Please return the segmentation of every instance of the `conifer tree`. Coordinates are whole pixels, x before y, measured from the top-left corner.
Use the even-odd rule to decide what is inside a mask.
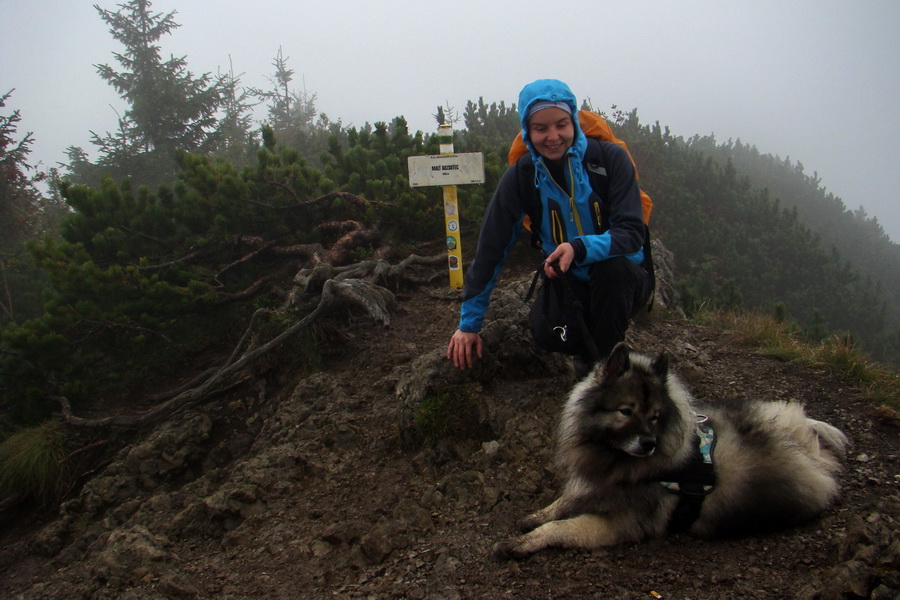
[[[318,113],[316,106],[316,94],[308,91],[304,85],[302,89],[295,89],[292,84],[295,71],[288,67],[288,60],[280,47],[274,61],[275,74],[270,78],[273,88],[268,90],[254,89],[249,92],[264,102],[268,109],[266,125],[271,128],[279,146],[296,149],[308,160],[315,164],[320,163],[320,155],[328,150],[329,138],[335,134],[340,140],[344,137],[340,121],[332,123],[326,115]]]
[[[217,124],[216,114],[223,102],[224,82],[208,73],[196,77],[188,69],[185,57],[162,58],[159,40],[179,26],[174,19],[175,11],[165,14],[151,12],[150,0],[130,0],[114,12],[94,5],[100,16],[109,26],[111,35],[124,46],[124,51],[113,53],[120,70],[106,64],[96,65],[97,71],[127,103],[128,107],[120,117],[118,131],[102,135],[94,134],[92,142],[100,151],[99,167],[116,179],[131,177],[139,184],[157,184],[171,179],[174,173],[174,154],[176,150],[195,152],[208,150],[210,136]],[[70,165],[75,181],[97,184],[88,177],[97,173],[79,172],[77,162]]]
[[[17,132],[18,124],[21,120],[20,111],[16,110],[9,114],[0,114],[0,325],[10,322],[20,321],[37,313],[42,305],[42,294],[45,282],[28,258],[24,245],[27,241],[55,231],[58,222],[67,211],[52,188],[46,196],[37,188],[48,176],[29,162],[33,138],[30,132],[19,138]],[[0,109],[4,108],[11,95],[12,91],[0,96]]]
[[[254,131],[252,109],[257,104],[253,100],[253,91],[240,87],[240,76],[235,75],[232,67],[223,77],[222,116],[211,139],[210,154],[223,159],[236,167],[245,166],[253,162],[260,143],[258,131]]]
[[[31,150],[32,134],[28,133],[21,139],[16,139],[18,123],[21,119],[20,111],[16,110],[9,115],[0,115],[0,244],[7,249],[29,238],[34,222],[32,217],[36,207],[38,193],[34,186],[34,179],[27,173],[32,167],[27,161]],[[12,90],[0,97],[0,108],[4,108]]]
[[[487,104],[481,96],[477,103],[471,101],[467,102],[464,114],[464,120],[466,131],[464,138],[468,145],[477,145],[484,149],[496,146],[508,150],[509,144],[521,127],[518,112],[515,104],[508,106],[504,102]]]

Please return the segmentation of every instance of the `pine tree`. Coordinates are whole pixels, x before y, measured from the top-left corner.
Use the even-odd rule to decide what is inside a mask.
[[[240,76],[235,76],[232,67],[222,79],[223,85],[223,114],[211,139],[210,154],[223,159],[236,167],[250,165],[255,159],[255,154],[260,145],[259,133],[253,129],[253,117],[252,110],[255,105],[252,90],[240,88]]]
[[[292,86],[295,71],[288,67],[288,60],[280,47],[273,63],[276,71],[270,81],[274,87],[269,90],[254,89],[249,92],[267,104],[268,110],[266,125],[271,128],[279,146],[296,149],[309,161],[317,165],[320,161],[320,155],[328,151],[329,139],[334,134],[341,142],[345,136],[340,121],[332,123],[326,115],[318,113],[316,106],[316,94],[308,91],[304,85],[299,91]]]
[[[467,102],[463,118],[466,130],[463,143],[469,146],[476,146],[483,150],[497,147],[505,152],[513,138],[521,128],[518,112],[515,104],[508,106],[503,102],[486,104],[481,96],[476,104],[471,101]]]
[[[94,134],[92,142],[100,149],[99,167],[115,178],[130,177],[142,184],[156,184],[169,180],[174,173],[174,154],[176,150],[195,152],[207,150],[217,123],[216,114],[222,105],[225,85],[222,79],[207,73],[197,77],[188,70],[185,57],[172,56],[164,61],[157,41],[179,26],[174,19],[175,11],[165,14],[151,12],[151,2],[147,0],[131,0],[114,12],[95,6],[100,16],[110,27],[110,34],[126,48],[123,52],[113,54],[121,70],[105,64],[96,66],[99,75],[111,85],[128,104],[127,110],[119,117],[119,131],[102,135]],[[74,180],[97,184],[77,171],[78,164],[70,165]]]

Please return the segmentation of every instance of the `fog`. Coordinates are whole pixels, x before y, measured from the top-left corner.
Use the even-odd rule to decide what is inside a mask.
[[[636,108],[643,123],[659,122],[681,136],[714,134],[719,142],[737,138],[764,152],[799,162],[851,210],[861,207],[878,221],[895,242],[900,240],[900,211],[896,210],[900,176],[900,118],[896,101],[900,88],[900,3],[891,0],[847,1],[717,1],[573,2],[565,3],[456,0],[451,3],[390,0],[368,3],[337,0],[314,2],[271,0],[251,4],[226,0],[156,0],[152,9],[163,14],[175,10],[179,28],[161,40],[164,55],[186,56],[192,73],[227,71],[230,64],[246,86],[271,87],[272,63],[280,46],[298,85],[317,95],[317,110],[350,126],[405,116],[413,130],[435,131],[434,113],[439,104],[462,110],[467,100],[515,102],[522,84],[549,76],[565,80],[580,99],[587,97],[599,110]],[[0,93],[16,88],[4,111],[21,110],[20,136],[34,132],[32,159],[46,168],[64,160],[67,146],[81,146],[94,158],[89,133],[112,131],[125,105],[97,73],[94,65],[104,63],[119,69],[112,53],[121,50],[90,3],[73,0],[0,0]],[[97,0],[103,8],[116,10],[116,2]]]

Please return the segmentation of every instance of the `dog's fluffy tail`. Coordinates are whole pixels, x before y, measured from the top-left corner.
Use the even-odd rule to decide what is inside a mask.
[[[792,440],[798,447],[803,448],[806,455],[817,460],[823,460],[830,464],[834,461],[840,462],[844,460],[849,442],[847,437],[840,429],[822,421],[809,418],[799,403],[778,401],[769,403],[764,403],[758,406],[759,414],[777,430],[781,431],[785,439]]]

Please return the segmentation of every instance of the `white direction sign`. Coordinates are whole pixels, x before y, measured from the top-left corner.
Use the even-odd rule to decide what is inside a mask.
[[[458,185],[484,183],[483,153],[459,153],[408,157],[409,182],[411,187]]]

